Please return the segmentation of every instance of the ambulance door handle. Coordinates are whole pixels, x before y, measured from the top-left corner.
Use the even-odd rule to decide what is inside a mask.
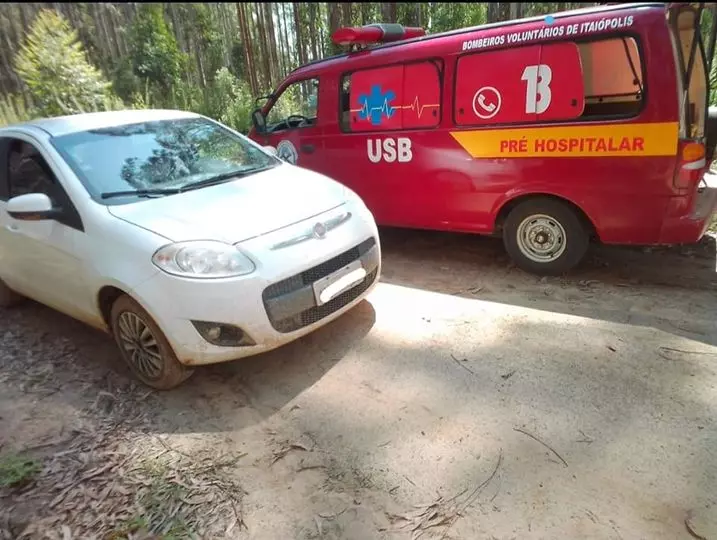
[[[303,153],[313,153],[315,149],[315,146],[311,144],[304,144],[300,147]]]

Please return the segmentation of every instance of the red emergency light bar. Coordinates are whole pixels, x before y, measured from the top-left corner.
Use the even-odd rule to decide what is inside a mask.
[[[332,40],[335,44],[340,46],[355,45],[364,45],[380,43],[386,43],[419,37],[425,35],[425,29],[417,27],[405,27],[399,24],[373,24],[360,27],[346,27],[336,30],[332,35]]]

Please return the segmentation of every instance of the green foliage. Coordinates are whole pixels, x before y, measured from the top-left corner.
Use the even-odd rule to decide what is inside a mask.
[[[233,73],[240,77],[244,78],[246,75],[246,67],[245,48],[243,42],[236,40],[232,43],[231,58]]]
[[[11,94],[6,96],[0,96],[0,127],[23,122],[31,119],[33,115],[31,111],[27,109],[24,99],[20,95]]]
[[[118,63],[112,73],[112,86],[114,90],[122,99],[130,101],[133,95],[141,91],[142,83],[133,70],[131,57],[123,57]]]
[[[40,115],[49,116],[82,112],[89,110],[100,110],[110,95],[110,84],[104,77],[100,71],[89,63],[82,45],[78,40],[77,34],[62,17],[52,10],[42,10],[38,14],[25,41],[15,59],[16,71],[30,91]]]
[[[221,39],[221,34],[216,30],[216,26],[212,20],[209,7],[205,4],[200,4],[196,3],[192,5],[194,13],[194,21],[196,28],[198,42],[201,49],[200,54],[204,54],[207,64],[204,68],[211,79],[217,71],[223,65],[223,45]]]
[[[176,39],[170,30],[164,18],[161,4],[141,4],[129,33],[130,55],[134,74],[142,80],[148,82],[159,95],[165,94],[179,82],[186,63],[186,56],[178,48]]]
[[[28,482],[40,472],[41,468],[40,464],[35,460],[17,455],[12,454],[0,458],[0,487],[5,488],[18,486]]]
[[[251,122],[251,114],[254,107],[251,92],[246,82],[239,81],[225,66],[216,72],[213,84],[208,91],[209,98],[208,110],[202,112],[206,115],[212,117],[242,133],[248,133]]]
[[[464,27],[468,27],[483,24],[487,21],[487,13],[486,4],[482,3],[434,3],[430,15],[430,23],[427,30],[431,33],[436,33]]]

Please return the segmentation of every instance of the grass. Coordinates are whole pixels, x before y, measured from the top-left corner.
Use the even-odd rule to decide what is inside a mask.
[[[15,487],[28,483],[40,472],[41,468],[40,463],[33,459],[15,454],[11,454],[0,457],[0,488]]]
[[[192,519],[189,509],[183,502],[191,497],[191,491],[183,481],[182,477],[162,462],[144,462],[142,469],[143,475],[146,479],[145,486],[140,489],[136,502],[141,510],[141,514],[135,516],[110,537],[118,539],[126,537],[127,533],[143,531],[151,533],[164,540],[179,540],[197,538],[194,529],[197,524],[196,519]]]
[[[713,234],[717,234],[717,213],[716,213],[711,216],[711,221],[709,226],[708,227],[708,232],[709,232]]]

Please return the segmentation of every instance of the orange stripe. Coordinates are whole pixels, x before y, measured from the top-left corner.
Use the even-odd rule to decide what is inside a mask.
[[[636,156],[673,156],[677,155],[678,133],[678,122],[658,123],[566,126],[533,128],[467,130],[450,132],[454,139],[474,158],[566,157],[613,157]]]

